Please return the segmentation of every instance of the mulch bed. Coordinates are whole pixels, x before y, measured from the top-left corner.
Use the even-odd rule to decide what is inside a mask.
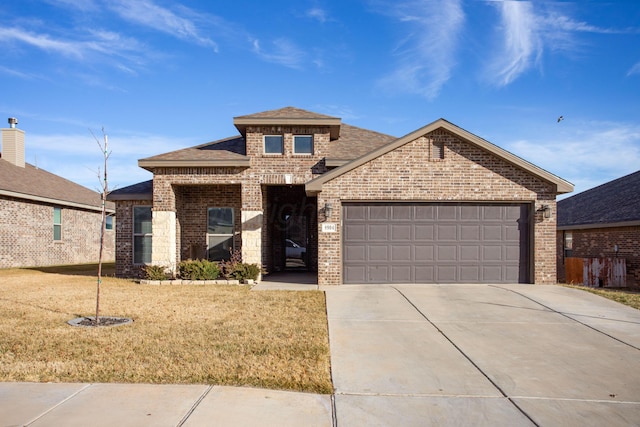
[[[100,316],[98,326],[95,322],[95,317],[82,317],[70,320],[66,322],[72,326],[89,327],[106,327],[124,325],[129,324],[133,322],[133,320],[129,318],[119,317],[106,317]]]

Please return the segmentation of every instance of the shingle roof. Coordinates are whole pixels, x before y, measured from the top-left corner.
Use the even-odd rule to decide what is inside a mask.
[[[212,162],[212,166],[239,165],[245,164],[249,167],[249,159],[246,155],[246,148],[243,137],[238,136],[228,138],[203,144],[158,155],[139,160],[139,166],[144,168],[160,166],[164,162],[170,162],[174,163],[179,162]]]
[[[274,118],[299,119],[339,119],[336,117],[330,116],[317,113],[289,106],[280,109],[270,110],[248,115],[237,116],[236,119]]]
[[[397,139],[396,137],[365,129],[343,123],[341,127],[340,137],[330,143],[330,152],[327,158],[333,160],[352,160],[365,154],[383,145],[391,142]]]
[[[107,199],[112,201],[119,200],[152,200],[153,188],[153,180],[149,180],[147,181],[135,184],[125,187],[117,189],[113,191],[108,195]]]
[[[605,225],[636,221],[640,221],[640,170],[628,175],[559,201],[557,205],[558,217],[558,227],[570,227],[584,225]]]
[[[102,204],[100,194],[73,182],[27,163],[24,168],[15,165],[0,158],[0,193],[8,196],[78,207],[99,210]],[[114,205],[110,203],[106,206],[110,211],[114,210]]]

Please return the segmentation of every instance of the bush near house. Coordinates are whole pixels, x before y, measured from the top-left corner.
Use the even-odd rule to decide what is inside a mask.
[[[190,260],[181,262],[178,266],[178,274],[182,279],[193,280],[214,280],[218,278],[220,274],[220,269],[218,263],[202,259],[204,260]]]

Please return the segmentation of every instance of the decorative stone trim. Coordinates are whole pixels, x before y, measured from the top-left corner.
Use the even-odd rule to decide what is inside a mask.
[[[240,285],[240,280],[183,280],[179,279],[169,280],[151,280],[141,279],[139,284],[152,285]]]

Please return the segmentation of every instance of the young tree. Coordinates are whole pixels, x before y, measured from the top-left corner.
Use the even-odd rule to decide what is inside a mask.
[[[101,198],[102,202],[101,211],[101,222],[99,248],[98,267],[97,280],[96,297],[95,326],[99,326],[100,322],[100,294],[102,279],[102,262],[104,246],[104,241],[106,222],[106,200],[109,193],[107,170],[108,160],[111,153],[108,149],[108,136],[102,128],[103,140],[102,142],[91,132],[99,147],[103,154],[104,166],[102,177],[99,168],[98,171],[98,177],[100,181],[101,189]]]

